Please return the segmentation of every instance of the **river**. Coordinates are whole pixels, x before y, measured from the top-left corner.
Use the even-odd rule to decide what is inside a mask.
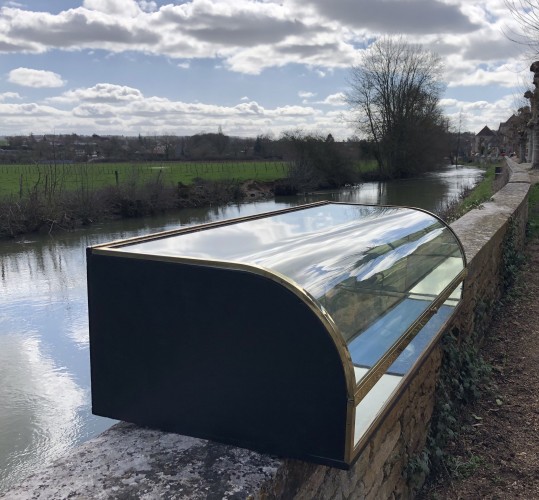
[[[0,494],[40,467],[63,455],[71,448],[107,429],[115,421],[91,415],[90,402],[90,374],[86,286],[85,249],[90,245],[214,220],[248,215],[325,199],[356,203],[416,206],[436,212],[466,188],[473,186],[482,175],[483,171],[472,167],[448,167],[419,179],[383,183],[374,182],[343,190],[295,197],[280,197],[275,200],[199,209],[187,209],[160,217],[109,222],[70,232],[27,236],[16,241],[0,241]]]

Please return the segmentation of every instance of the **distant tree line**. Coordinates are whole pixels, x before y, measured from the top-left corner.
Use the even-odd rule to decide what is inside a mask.
[[[276,138],[265,133],[253,138],[229,136],[220,131],[216,133],[207,132],[188,136],[164,135],[146,136],[82,135],[74,134],[36,135],[18,135],[8,136],[0,140],[0,163],[72,162],[103,161],[109,162],[126,161],[193,161],[258,160],[281,160],[288,161],[295,158],[295,148],[292,144],[291,137],[299,138],[299,132],[287,132]],[[343,141],[334,141],[333,147],[343,151],[357,159],[367,154],[368,148],[364,146],[365,142],[353,137]],[[311,134],[310,139],[317,134]]]

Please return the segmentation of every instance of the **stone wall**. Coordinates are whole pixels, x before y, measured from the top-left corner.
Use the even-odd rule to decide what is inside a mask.
[[[526,167],[507,160],[512,170],[509,182],[486,203],[454,222],[451,226],[463,244],[468,262],[468,275],[465,281],[463,291],[463,299],[458,316],[452,321],[462,332],[483,331],[488,322],[488,311],[500,297],[503,292],[504,282],[503,251],[514,245],[516,251],[524,245],[527,219],[527,198],[530,182]]]
[[[411,485],[406,473],[409,459],[423,450],[434,405],[435,384],[441,363],[441,349],[436,342],[349,472],[294,460],[282,459],[199,439],[140,428],[130,424],[119,424],[73,451],[70,455],[28,478],[25,483],[1,497],[12,499],[91,498],[230,499],[234,498],[267,499],[384,499],[411,498],[418,483]],[[446,328],[458,327],[462,335],[484,328],[488,320],[488,311],[500,296],[505,280],[503,272],[503,252],[509,248],[515,250],[523,246],[527,216],[527,196],[530,184],[526,166],[519,166],[508,160],[512,172],[509,183],[489,201],[451,225],[462,242],[468,261],[468,276],[465,281],[462,302]]]

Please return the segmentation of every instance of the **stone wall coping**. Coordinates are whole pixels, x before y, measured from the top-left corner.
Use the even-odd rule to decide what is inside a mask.
[[[498,231],[502,230],[507,220],[523,202],[529,190],[531,183],[529,172],[532,164],[518,164],[510,159],[506,159],[507,165],[510,169],[510,176],[507,184],[491,197],[489,201],[483,203],[478,207],[466,213],[462,217],[450,224],[462,243],[469,263],[477,256],[480,250]]]
[[[267,480],[275,475],[282,460],[248,450],[186,436],[143,428],[123,422],[115,425],[97,437],[72,450],[67,456],[56,461],[51,465],[27,478],[22,484],[0,497],[12,500],[77,498],[85,499],[135,498],[139,499],[188,498],[193,500],[214,498],[219,499],[245,498],[258,491]]]

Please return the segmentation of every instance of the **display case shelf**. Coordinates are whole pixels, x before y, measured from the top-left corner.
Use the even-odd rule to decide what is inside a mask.
[[[412,208],[373,206],[323,202],[244,218],[210,223],[92,247],[87,250],[93,411],[97,414],[149,426],[348,469],[356,458],[364,443],[459,302],[466,264],[461,244],[448,225],[430,213]]]

